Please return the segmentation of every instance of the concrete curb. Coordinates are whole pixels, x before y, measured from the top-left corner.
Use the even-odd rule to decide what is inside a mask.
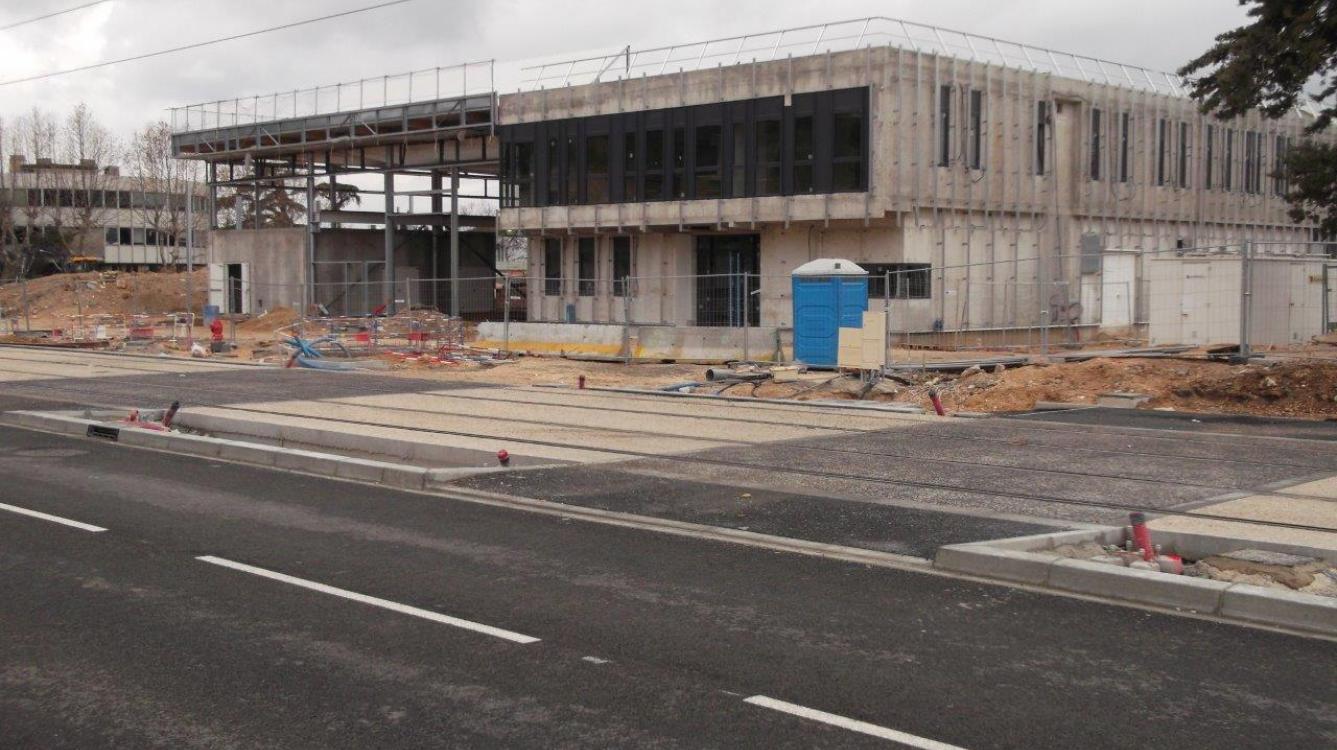
[[[244,442],[257,441],[300,452],[347,451],[362,455],[383,456],[395,460],[408,460],[421,463],[451,465],[477,462],[478,466],[465,466],[460,468],[481,473],[495,469],[496,453],[486,450],[448,446],[398,438],[361,434],[250,418],[198,413],[185,408],[177,417],[176,425],[193,430],[230,436]],[[541,463],[516,468],[534,468],[540,465],[545,467],[570,463],[564,460],[515,456],[515,461],[535,460]],[[595,449],[579,449],[592,453],[602,453]],[[497,445],[503,445],[508,441],[497,439]]]
[[[669,391],[608,387],[587,387],[588,391],[616,393],[645,396],[654,396],[685,399],[696,399],[739,402],[781,404],[781,405],[858,411],[899,415],[927,416],[922,408],[916,406],[854,401],[828,400],[815,400],[799,401],[782,399],[688,393]]]
[[[38,412],[2,412],[0,422],[55,433],[86,436],[91,425],[119,430],[115,442],[130,446],[292,470],[315,475],[390,486],[413,491],[428,492],[431,496],[598,523],[826,558],[866,565],[933,573],[929,559],[734,529],[559,503],[452,486],[449,482],[475,474],[536,469],[464,468],[430,469],[230,440],[150,430],[90,418]]]
[[[187,362],[193,365],[205,365],[225,367],[240,367],[277,369],[281,365],[238,361],[229,361],[183,357],[163,356],[130,352],[89,349],[76,349],[45,345],[35,345],[11,343],[0,343],[0,349],[8,348],[33,351],[54,352],[87,354],[105,357],[114,357],[162,362]]]
[[[1066,544],[1091,541],[1102,544],[1121,543],[1124,529],[1113,527],[1106,529],[1070,531],[993,541],[941,546],[932,564],[939,570],[996,579],[1113,600],[1148,605],[1213,616],[1241,624],[1259,624],[1337,637],[1337,599],[1263,587],[1131,569],[1105,564],[1036,553]],[[1333,558],[1333,551],[1297,545],[1269,543],[1179,532],[1156,531],[1156,542],[1178,551],[1192,550],[1198,557],[1248,546],[1310,557]]]
[[[0,422],[67,435],[91,436],[90,428],[100,428],[105,431],[104,437],[125,445],[301,472],[316,475],[385,485],[403,489],[424,490],[445,482],[497,470],[485,468],[430,469],[423,467],[364,459],[266,444],[138,428],[128,424],[94,418],[26,411],[0,413]]]

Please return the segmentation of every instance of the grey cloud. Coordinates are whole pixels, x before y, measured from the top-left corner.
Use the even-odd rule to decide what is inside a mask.
[[[492,57],[514,60],[634,46],[645,47],[873,15],[887,15],[1170,71],[1205,48],[1216,34],[1240,24],[1245,15],[1233,0],[1128,0],[1118,3],[1041,0],[1014,2],[871,0],[676,0],[672,2],[577,2],[573,0],[495,0],[485,1],[417,0],[406,5],[203,49],[32,84],[0,88],[0,116],[8,119],[35,106],[62,112],[80,100],[87,101],[109,126],[123,134],[164,115],[169,106],[285,90]],[[88,50],[99,44],[97,59],[120,57],[369,4],[370,0],[234,0],[225,4],[195,0],[116,0],[107,10],[91,9],[106,20],[87,33]],[[0,35],[0,79],[13,77],[18,69],[48,70],[65,66],[84,49],[84,36],[73,51],[67,49],[84,19],[74,14]],[[43,0],[0,8],[0,24],[68,6],[70,0]]]

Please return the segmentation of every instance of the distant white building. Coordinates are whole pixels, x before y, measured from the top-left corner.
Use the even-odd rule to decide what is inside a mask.
[[[19,246],[30,243],[41,255],[83,265],[148,269],[187,264],[187,209],[184,189],[169,191],[160,182],[121,175],[118,166],[99,166],[89,161],[78,164],[59,164],[45,158],[29,164],[22,156],[13,155],[0,185],[0,209],[9,211]],[[206,190],[200,183],[192,186],[195,231],[193,261],[204,262],[208,226]]]

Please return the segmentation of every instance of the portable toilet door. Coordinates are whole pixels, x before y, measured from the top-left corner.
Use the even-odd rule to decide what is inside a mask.
[[[868,308],[868,276],[865,270],[851,261],[838,259],[818,259],[796,268],[792,273],[794,336],[794,358],[811,367],[833,368],[838,365],[839,328],[862,328],[862,314]]]

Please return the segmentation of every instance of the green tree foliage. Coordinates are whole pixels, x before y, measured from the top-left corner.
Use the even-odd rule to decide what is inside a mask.
[[[1327,129],[1337,114],[1337,0],[1240,0],[1240,5],[1248,7],[1249,24],[1217,36],[1215,45],[1178,71],[1192,81],[1192,95],[1205,111],[1224,119],[1235,118],[1254,108],[1272,118],[1281,117],[1303,102],[1317,106],[1317,117],[1306,129],[1311,135]],[[1308,139],[1289,148],[1278,170],[1289,185],[1287,196],[1293,221],[1316,221],[1325,235],[1337,235],[1337,147]]]
[[[1287,153],[1281,168],[1290,182],[1286,197],[1290,205],[1289,216],[1296,222],[1311,221],[1317,223],[1323,237],[1337,237],[1337,147],[1330,144],[1307,140],[1295,145]]]

